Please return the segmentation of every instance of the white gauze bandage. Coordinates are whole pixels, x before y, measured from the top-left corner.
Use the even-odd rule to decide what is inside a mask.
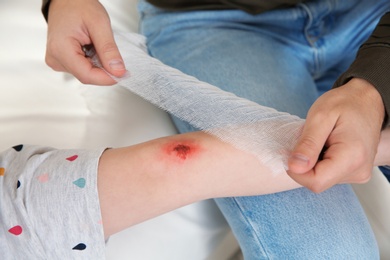
[[[115,39],[130,75],[120,78],[113,78],[122,86],[169,113],[189,123],[198,129],[206,132],[242,150],[253,154],[274,173],[286,173],[288,155],[296,143],[302,128],[304,120],[296,116],[276,111],[276,110],[239,97],[207,83],[200,81],[173,68],[148,55],[144,37],[134,33],[115,33]],[[92,59],[95,64],[101,66],[95,54]]]

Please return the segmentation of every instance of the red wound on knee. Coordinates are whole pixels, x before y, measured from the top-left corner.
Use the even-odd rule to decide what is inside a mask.
[[[181,144],[179,144],[173,148],[174,151],[178,157],[182,159],[186,159],[189,154],[191,153],[191,149],[190,146]]]
[[[163,149],[164,153],[170,156],[173,156],[181,160],[185,160],[193,156],[198,153],[200,149],[199,145],[195,143],[192,141],[184,140],[186,141],[176,141],[168,143],[167,144],[163,146]]]

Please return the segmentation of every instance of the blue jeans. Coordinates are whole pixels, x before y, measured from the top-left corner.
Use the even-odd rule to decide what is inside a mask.
[[[142,1],[139,6],[141,17],[141,32],[146,36],[150,54],[166,64],[237,95],[274,108],[304,117],[312,104],[322,93],[330,89],[337,77],[346,70],[355,57],[358,48],[370,34],[380,17],[390,5],[388,0],[379,1],[365,0],[321,0],[305,2],[294,7],[271,11],[257,15],[251,15],[239,10],[217,10],[182,12],[163,11]],[[262,196],[222,198],[216,201],[231,227],[243,251],[245,259],[379,259],[376,241],[362,209],[354,193],[349,185],[338,185],[320,194],[315,194],[303,188],[291,191]],[[196,130],[188,124],[173,117],[175,124],[181,133]]]

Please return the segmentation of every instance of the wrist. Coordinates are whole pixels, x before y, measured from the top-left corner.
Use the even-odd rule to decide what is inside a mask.
[[[350,85],[359,92],[359,97],[364,101],[367,106],[372,107],[372,109],[376,112],[379,117],[378,118],[380,121],[380,125],[382,125],[385,120],[386,115],[384,103],[380,94],[373,84],[366,80],[361,78],[353,78],[345,85]]]

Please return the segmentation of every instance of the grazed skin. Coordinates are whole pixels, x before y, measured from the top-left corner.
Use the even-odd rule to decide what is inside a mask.
[[[191,147],[183,144],[179,144],[174,147],[173,150],[176,154],[176,156],[184,160],[188,157],[187,156],[191,154],[192,152],[192,151]]]
[[[163,145],[162,146],[162,153],[169,156],[170,159],[172,155],[173,157],[181,160],[182,161],[187,159],[193,158],[199,154],[203,150],[204,152],[204,148],[201,147],[196,141],[189,139],[184,139],[182,140],[174,140],[170,142]]]

